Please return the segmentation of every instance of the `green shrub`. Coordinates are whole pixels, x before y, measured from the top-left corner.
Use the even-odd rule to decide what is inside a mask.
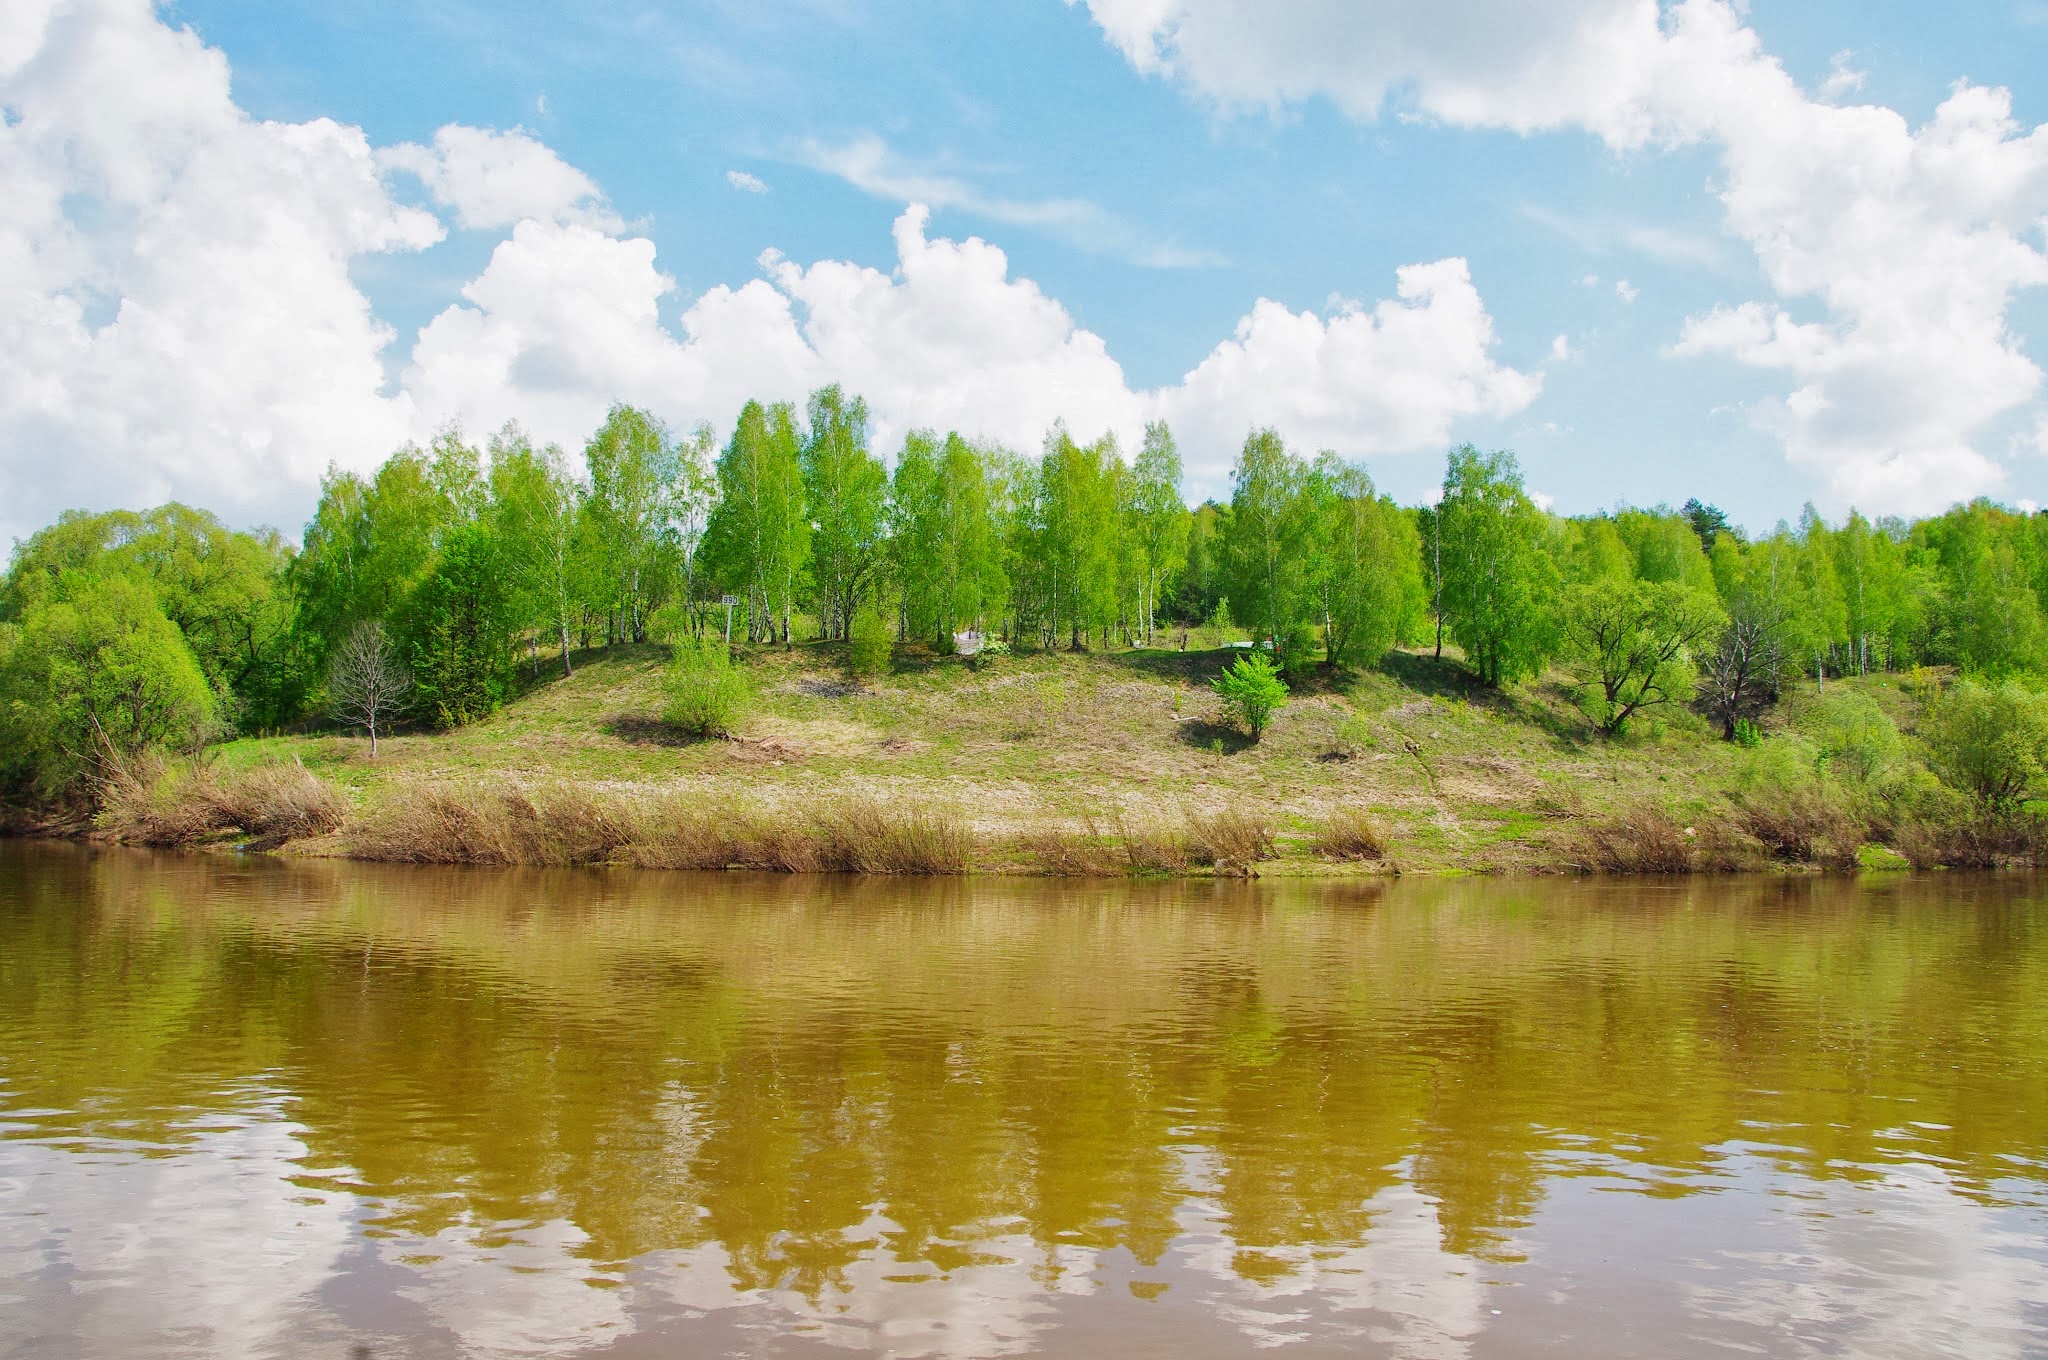
[[[1373,720],[1363,713],[1351,713],[1339,726],[1336,733],[1338,749],[1348,756],[1377,748],[1379,744],[1379,733]]]
[[[1304,621],[1295,624],[1287,631],[1282,640],[1280,661],[1285,674],[1298,679],[1309,674],[1321,655],[1321,649],[1314,627]]]
[[[2007,811],[2023,800],[2048,763],[2048,701],[2010,681],[1995,686],[1963,681],[1930,707],[1920,727],[1934,770],[1953,787],[1974,797],[1988,811]]]
[[[1212,682],[1212,687],[1222,699],[1225,712],[1246,727],[1254,741],[1259,740],[1273,713],[1284,707],[1288,689],[1271,659],[1261,653],[1254,652],[1239,659]]]
[[[891,658],[892,644],[887,625],[879,611],[871,605],[864,605],[855,614],[850,630],[849,665],[854,675],[865,678],[881,675],[888,670]]]
[[[1227,596],[1219,598],[1207,621],[1207,625],[1217,636],[1219,640],[1226,639],[1235,627]]]
[[[166,618],[149,585],[125,576],[66,571],[25,610],[19,624],[0,627],[0,776],[49,799],[85,791],[102,759],[131,757],[147,750],[194,750],[214,729],[217,700],[178,626]]]
[[[496,545],[481,528],[471,526],[449,532],[426,576],[416,585],[395,619],[403,656],[413,675],[413,712],[436,726],[449,729],[493,713],[510,694],[517,657],[514,649],[515,619],[504,563]]]
[[[1902,754],[1902,745],[1892,721],[1875,702],[1863,695],[1837,691],[1815,701],[1810,728],[1822,762],[1851,784],[1861,787],[1871,785],[1898,763]]]
[[[664,679],[664,721],[690,736],[713,736],[731,733],[744,715],[752,696],[747,676],[732,664],[726,644],[719,637],[685,638],[676,644],[673,658]]]

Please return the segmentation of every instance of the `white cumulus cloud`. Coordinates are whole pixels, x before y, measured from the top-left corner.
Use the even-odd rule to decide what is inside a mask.
[[[416,175],[437,202],[453,210],[461,227],[475,229],[504,228],[526,220],[581,223],[608,230],[621,225],[594,181],[521,128],[505,131],[450,124],[437,130],[431,148],[405,142],[379,151],[379,164]]]
[[[1251,427],[1271,424],[1309,451],[1327,446],[1350,456],[1440,448],[1459,418],[1513,414],[1535,399],[1541,380],[1495,361],[1492,321],[1462,259],[1401,269],[1395,299],[1322,318],[1261,299],[1227,339],[1178,384],[1134,390],[1103,342],[1030,280],[1012,277],[1004,251],[978,238],[955,241],[928,235],[928,209],[914,204],[896,219],[893,272],[833,259],[802,265],[771,251],[762,257],[764,278],[707,292],[683,311],[681,337],[666,331],[657,313],[673,282],[655,267],[652,243],[537,223],[522,224],[464,296],[424,330],[404,383],[425,417],[483,428],[517,417],[548,439],[580,441],[615,398],[644,403],[675,423],[728,426],[743,399],[796,399],[823,382],[838,382],[868,398],[885,451],[910,429],[929,425],[1032,450],[1057,418],[1084,440],[1111,431],[1131,445],[1149,418],[1167,417],[1180,435],[1194,481],[1220,491],[1232,457]]]
[[[766,194],[770,188],[762,179],[748,172],[737,170],[727,170],[726,177],[729,185],[735,189],[752,194]]]
[[[1221,344],[1176,386],[1154,394],[1158,406],[1186,442],[1220,452],[1254,425],[1273,423],[1294,443],[1359,455],[1437,448],[1448,442],[1454,421],[1473,415],[1502,417],[1527,407],[1540,391],[1540,377],[1495,363],[1493,322],[1462,258],[1402,267],[1397,274],[1397,296],[1371,308],[1343,310],[1325,319],[1263,298],[1239,324],[1234,338]]]
[[[2004,469],[1982,446],[2038,399],[2041,372],[2006,323],[2014,294],[2048,281],[2038,226],[2048,211],[2048,130],[2017,125],[2006,92],[1960,84],[1927,124],[1915,128],[1893,109],[1839,104],[1862,84],[1843,55],[1814,95],[1799,88],[1728,0],[1564,0],[1539,7],[1502,0],[1302,0],[1279,11],[1244,0],[1086,0],[1103,33],[1139,71],[1159,74],[1222,106],[1277,106],[1324,96],[1358,119],[1374,118],[1399,99],[1443,123],[1524,130],[1579,126],[1619,148],[1703,143],[1719,150],[1725,228],[1753,249],[1774,298],[1735,302],[1688,322],[1673,354],[1720,354],[1780,376],[1790,389],[1752,409],[1758,423],[1779,435],[1791,459],[1823,481],[1833,501],[1882,510],[1928,510],[2001,484]],[[1819,319],[1795,322],[1787,303],[1817,303]]]
[[[231,101],[227,63],[188,31],[159,24],[146,0],[77,0],[76,4],[8,5],[0,37],[0,255],[0,485],[0,536],[25,533],[66,505],[147,504],[178,494],[244,517],[269,516],[298,501],[330,460],[361,463],[363,449],[393,446],[413,429],[408,403],[385,396],[379,352],[392,337],[348,275],[352,259],[367,252],[420,249],[443,235],[435,218],[391,199],[362,131],[323,119],[294,124],[252,120]]]
[[[729,423],[744,398],[793,399],[834,380],[869,398],[885,451],[910,427],[934,425],[1033,450],[1056,418],[1087,439],[1109,430],[1134,443],[1149,418],[1175,421],[1198,489],[1219,491],[1236,448],[1253,425],[1274,424],[1306,450],[1328,446],[1350,456],[1440,448],[1461,419],[1512,414],[1535,398],[1541,378],[1499,363],[1492,320],[1462,259],[1400,269],[1394,297],[1365,306],[1337,299],[1319,316],[1264,299],[1178,384],[1134,389],[1105,343],[984,239],[936,236],[921,202],[897,217],[890,266],[763,255],[760,277],[713,287],[682,304],[649,239],[629,234],[595,182],[529,133],[447,125],[427,144],[374,149],[360,130],[323,119],[297,123],[255,121],[231,101],[227,62],[190,32],[161,22],[146,0],[10,6],[0,28],[0,256],[0,354],[0,537],[26,534],[68,506],[144,505],[175,497],[290,528],[310,509],[319,476],[331,464],[362,469],[452,419],[477,432],[516,418],[545,437],[579,445],[615,400],[642,403],[677,425]],[[459,226],[504,232],[483,271],[412,339],[396,385],[386,382],[386,354],[400,343],[350,277],[365,252],[424,250],[446,234],[441,220],[394,197],[390,185],[411,175]]]

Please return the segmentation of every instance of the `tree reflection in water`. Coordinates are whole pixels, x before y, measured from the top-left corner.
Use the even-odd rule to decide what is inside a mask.
[[[0,1258],[0,1324],[153,1344],[178,1335],[245,1352],[371,1334],[381,1354],[514,1353],[690,1340],[702,1354],[814,1343],[903,1354],[1087,1353],[1145,1337],[1186,1353],[1232,1354],[1281,1340],[1416,1355],[1484,1354],[1491,1338],[1580,1336],[1581,1355],[1760,1344],[1778,1354],[1831,1353],[1860,1329],[1910,1345],[2017,1354],[2044,1344],[2042,1162],[2048,1136],[2048,941],[2033,880],[1950,876],[1882,881],[1084,884],[417,869],[142,854],[14,844],[0,854]]]

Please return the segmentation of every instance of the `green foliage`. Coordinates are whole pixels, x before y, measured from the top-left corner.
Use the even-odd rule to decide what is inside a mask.
[[[1109,624],[1115,612],[1118,562],[1118,494],[1121,463],[1111,436],[1085,446],[1076,444],[1060,424],[1046,438],[1036,477],[1027,479],[1017,524],[1016,575],[1018,614],[1036,626],[1044,646],[1051,647],[1065,634],[1072,648],[1079,650],[1089,629]]]
[[[809,434],[801,453],[805,495],[811,516],[810,567],[821,631],[826,638],[847,637],[854,605],[881,569],[885,560],[885,495],[889,481],[882,463],[867,450],[869,411],[861,398],[848,399],[836,384],[814,393],[808,405]]]
[[[1427,597],[1421,562],[1421,545],[1413,519],[1376,491],[1367,472],[1326,453],[1310,468],[1304,491],[1307,504],[1307,602],[1323,624],[1328,662],[1372,663],[1403,638],[1419,635]]]
[[[887,623],[871,603],[860,607],[854,614],[849,641],[849,666],[855,676],[866,678],[881,675],[889,669],[892,652],[892,642]]]
[[[1283,639],[1279,654],[1280,666],[1286,675],[1297,680],[1305,678],[1316,664],[1325,658],[1325,650],[1319,642],[1315,628],[1305,620],[1292,623]]]
[[[211,733],[215,715],[214,697],[180,630],[164,614],[151,587],[131,577],[65,569],[43,585],[23,609],[19,622],[0,627],[0,777],[47,799],[80,793],[102,756],[128,757],[149,749],[190,750]]]
[[[1951,786],[1974,797],[1988,811],[2007,811],[2025,798],[2048,762],[2048,698],[2008,681],[1994,685],[1963,681],[1930,706],[1919,728],[1934,769]]]
[[[1733,532],[1724,513],[1718,507],[1702,503],[1697,497],[1686,500],[1679,513],[1689,528],[1699,540],[1703,552],[1711,553],[1721,536]]]
[[[1756,749],[1761,745],[1762,739],[1761,731],[1753,720],[1746,718],[1739,718],[1734,721],[1731,740],[1744,749]]]
[[[330,471],[293,572],[302,626],[321,665],[327,650],[345,637],[357,622],[385,617],[410,591],[431,565],[440,540],[458,520],[455,503],[436,487],[426,453],[410,445],[390,457],[369,482],[350,474]]]
[[[1232,566],[1232,603],[1237,614],[1253,631],[1253,637],[1279,645],[1296,619],[1306,615],[1303,593],[1312,564],[1309,551],[1311,509],[1305,496],[1309,472],[1300,459],[1289,452],[1275,430],[1255,430],[1247,439],[1233,473],[1232,513],[1225,541]]]
[[[1438,511],[1441,539],[1444,612],[1475,673],[1488,685],[1499,686],[1539,672],[1555,648],[1557,631],[1553,608],[1559,572],[1545,547],[1547,519],[1526,495],[1513,455],[1503,452],[1484,454],[1468,445],[1451,453]]]
[[[1366,714],[1353,712],[1338,727],[1337,738],[1340,749],[1347,755],[1353,755],[1376,748],[1381,744],[1378,724]]]
[[[779,618],[785,642],[810,553],[811,528],[806,506],[800,437],[793,408],[784,402],[764,408],[756,401],[743,406],[734,433],[716,465],[720,499],[708,518],[703,547],[707,567],[744,599],[748,641],[771,641]]]
[[[1873,700],[1861,694],[1833,690],[1815,699],[1807,727],[1817,747],[1820,761],[1848,784],[1860,787],[1873,785],[1903,760],[1903,745],[1893,722]]]
[[[582,512],[582,490],[569,471],[563,452],[553,444],[538,450],[514,426],[507,426],[491,442],[489,524],[508,578],[508,594],[515,617],[557,648],[564,675],[571,675],[570,640],[584,567],[578,528]]]
[[[211,513],[172,503],[142,513],[119,511],[93,515],[71,511],[18,547],[13,567],[0,591],[0,617],[18,617],[29,602],[46,594],[64,570],[123,576],[148,584],[165,616],[179,628],[213,691],[221,720],[267,726],[289,721],[302,709],[310,683],[309,663],[295,636],[293,603],[288,589],[290,550],[274,532],[260,536],[230,531]]]
[[[791,620],[813,612],[826,636],[850,637],[859,601],[942,653],[969,627],[1044,646],[1151,645],[1162,621],[1269,643],[1271,660],[1298,676],[1316,638],[1326,663],[1370,666],[1394,645],[1448,634],[1483,682],[1502,686],[1565,661],[1593,718],[1609,732],[1687,695],[1730,741],[1753,740],[1755,720],[1805,678],[1950,666],[1970,678],[2048,677],[2048,519],[1977,501],[1915,524],[1851,514],[1833,526],[1812,510],[1753,539],[1702,502],[1559,519],[1533,504],[1510,453],[1453,452],[1439,505],[1406,511],[1378,493],[1367,473],[1327,452],[1307,462],[1270,429],[1253,432],[1236,460],[1230,504],[1184,505],[1181,457],[1171,431],[1155,422],[1129,461],[1110,436],[1082,445],[1056,425],[1036,458],[921,430],[906,437],[891,477],[870,448],[867,406],[834,386],[799,405],[747,403],[722,450],[709,426],[677,439],[645,410],[615,406],[583,450],[583,467],[507,425],[482,453],[453,428],[396,452],[371,476],[330,472],[299,548],[274,534],[233,533],[208,513],[172,504],[148,512],[68,513],[19,547],[0,589],[0,623],[12,638],[67,572],[140,583],[181,639],[210,689],[213,730],[279,727],[330,706],[321,686],[336,648],[360,626],[380,622],[421,680],[420,717],[450,724],[490,711],[548,652],[567,674],[577,645],[717,632],[731,594],[735,632],[752,642],[790,638]],[[1823,761],[1849,785],[1906,777],[1867,713],[1819,740]],[[1711,595],[1727,613],[1726,626],[1695,635]]]
[[[583,542],[592,601],[607,619],[607,638],[645,640],[648,614],[658,605],[671,564],[670,507],[681,468],[677,447],[665,426],[648,412],[618,403],[583,450],[590,486],[581,506],[584,529]]]
[[[1153,635],[1162,593],[1187,564],[1192,518],[1182,496],[1183,464],[1170,430],[1162,421],[1148,424],[1133,471],[1129,512],[1138,564],[1137,603],[1142,634],[1148,643]]]
[[[671,662],[663,678],[664,720],[677,730],[696,737],[725,735],[734,732],[750,707],[753,689],[747,674],[733,663],[723,638],[707,634],[702,637],[685,637],[676,642]]]
[[[1562,615],[1563,662],[1581,688],[1587,712],[1607,734],[1616,734],[1641,710],[1692,698],[1694,669],[1692,653],[1726,621],[1714,594],[1673,581],[1635,581],[1599,581],[1572,587],[1566,593]]]
[[[1254,741],[1259,740],[1272,715],[1283,707],[1289,691],[1273,662],[1263,654],[1255,652],[1239,659],[1212,682],[1212,687],[1222,700],[1225,712],[1247,729]]]
[[[955,433],[940,443],[932,434],[913,431],[899,455],[893,483],[892,558],[912,636],[931,638],[935,644],[950,642],[953,633],[980,620],[986,610],[1000,606],[1007,589],[1000,531],[995,518],[996,469],[992,460]]]
[[[414,680],[413,712],[444,729],[473,721],[494,711],[508,695],[515,658],[512,649],[515,622],[507,581],[490,536],[479,526],[465,526],[450,533],[423,579],[417,584],[400,612],[396,630],[402,654]]]

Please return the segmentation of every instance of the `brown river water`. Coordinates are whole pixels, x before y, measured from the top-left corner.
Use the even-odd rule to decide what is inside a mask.
[[[2048,878],[1938,875],[1862,880],[1149,883],[929,881],[383,867],[0,842],[0,1356],[791,1356],[2048,1356]]]

